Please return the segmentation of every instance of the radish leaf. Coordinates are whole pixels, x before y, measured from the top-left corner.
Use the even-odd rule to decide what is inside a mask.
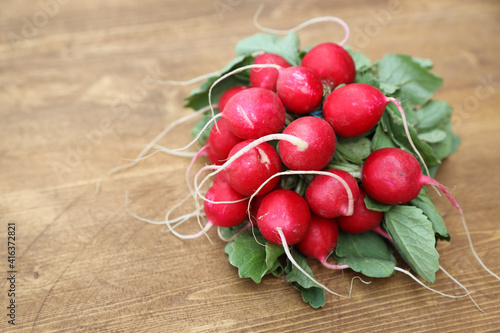
[[[424,214],[422,210],[414,206],[394,205],[385,214],[385,225],[386,229],[397,245],[398,249],[405,260],[415,272],[419,274],[427,283],[435,283],[435,273],[439,268],[439,254],[435,248],[435,233],[431,222]]]

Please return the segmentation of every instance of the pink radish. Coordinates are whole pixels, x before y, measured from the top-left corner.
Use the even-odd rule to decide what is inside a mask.
[[[352,215],[349,211],[350,206],[345,186],[335,179],[325,175],[316,175],[306,189],[305,198],[309,206],[314,213],[325,218],[334,218],[340,216]],[[336,169],[327,169],[326,172],[339,176],[345,181],[352,192],[352,200],[356,201],[359,195],[359,188],[355,178],[345,171]]]
[[[225,160],[228,156],[231,150],[235,145],[244,140],[234,135],[230,129],[225,119],[222,118],[217,121],[215,126],[213,126],[207,140],[207,143],[210,147],[213,153],[218,156],[220,160]]]
[[[335,131],[336,134],[342,137],[351,138],[365,133],[371,129],[378,123],[382,116],[387,105],[391,102],[395,104],[399,111],[403,120],[403,124],[408,140],[414,151],[422,163],[425,169],[427,174],[429,174],[426,164],[411,138],[406,120],[405,112],[398,101],[392,97],[387,97],[377,88],[368,84],[362,83],[352,83],[339,88],[331,92],[325,100],[323,107],[323,113],[326,121],[328,121]]]
[[[255,192],[264,181],[282,170],[281,161],[277,152],[269,143],[264,142],[246,152],[241,156],[235,160],[225,168],[228,183],[238,192],[244,195],[249,196],[255,193]],[[238,151],[242,150],[252,142],[252,140],[246,140],[234,146],[228,157],[233,157]],[[279,181],[278,177],[259,191],[258,195],[264,195],[273,189]]]
[[[293,191],[285,189],[279,189],[271,192],[264,197],[258,211],[257,220],[258,227],[262,234],[269,242],[283,246],[285,253],[292,264],[311,280],[316,283],[327,291],[338,296],[342,296],[332,291],[317,281],[302,268],[294,259],[288,246],[296,244],[305,238],[310,227],[311,219],[311,215],[306,202],[300,195]]]
[[[205,153],[204,153],[208,158],[210,162],[211,163],[215,165],[222,165],[227,157],[217,155],[217,154],[213,152],[213,151],[209,145],[205,145]]]
[[[320,170],[326,167],[333,157],[336,147],[336,139],[335,132],[327,122],[320,118],[309,116],[305,116],[297,119],[290,123],[282,133],[297,137],[308,143],[308,148],[305,150],[298,149],[296,145],[286,141],[280,141],[278,147],[282,161],[289,168],[293,170]]]
[[[374,151],[367,157],[362,168],[362,182],[365,190],[368,195],[375,200],[387,204],[401,204],[406,203],[417,197],[423,186],[430,185],[437,187],[445,194],[451,203],[459,212],[465,232],[466,232],[471,250],[477,260],[487,272],[500,280],[500,277],[487,268],[474,250],[463,212],[461,208],[446,187],[432,178],[422,174],[419,163],[413,155],[401,149],[395,148],[383,148]]]
[[[362,181],[365,191],[370,197],[379,202],[387,204],[403,204],[408,202],[417,197],[422,187],[428,184],[436,186],[441,189],[443,186],[433,179],[422,174],[420,166],[418,162],[413,155],[401,149],[395,148],[382,148],[371,153],[365,161],[362,168]]]
[[[277,82],[279,74],[277,69],[273,68],[252,68],[250,72],[250,82],[252,87],[258,87],[268,89],[276,93],[277,86]],[[284,68],[291,66],[284,58],[277,54],[271,53],[263,53],[256,58],[253,64],[257,65],[266,64],[274,64]]]
[[[346,265],[333,265],[327,262],[327,258],[332,252],[334,250],[338,240],[339,233],[337,223],[335,219],[328,219],[312,214],[310,227],[304,239],[296,244],[297,249],[303,254],[309,257],[318,259],[325,267],[332,269],[339,269],[350,268]]]
[[[362,83],[352,83],[336,89],[329,94],[324,103],[323,113],[325,118],[331,125],[339,136],[348,138],[357,136],[362,134],[373,128],[378,122],[384,113],[386,106],[391,100],[384,95],[380,90],[373,86]]]
[[[258,210],[257,219],[257,224],[263,236],[269,241],[279,245],[283,244],[277,229],[281,228],[288,245],[293,245],[304,239],[310,226],[311,216],[307,203],[300,195],[293,191],[284,189],[279,189],[271,192],[264,197]]]
[[[227,122],[228,126],[235,135],[243,139],[256,139],[266,135],[281,132],[285,123],[286,113],[283,104],[277,95],[269,90],[261,88],[250,88],[241,91],[230,99],[225,106],[222,116]]]
[[[302,58],[301,66],[308,68],[315,72],[325,84],[332,88],[342,84],[348,84],[354,82],[356,74],[355,64],[350,54],[341,46],[334,43],[328,42],[317,45],[307,52],[303,59]]]
[[[197,238],[207,233],[213,226],[228,227],[233,227],[239,225],[245,221],[247,217],[247,208],[249,199],[232,189],[227,182],[219,178],[219,180],[211,186],[206,195],[206,200],[204,203],[204,211],[208,219],[208,221],[201,231],[197,233],[189,235],[183,235],[174,230],[170,223],[166,223],[169,229],[173,234],[182,239],[190,239]],[[167,213],[167,221],[169,220],[169,216],[176,206]]]
[[[294,67],[282,68],[279,72],[279,76],[277,80],[277,92],[284,105],[289,112],[296,114],[304,114],[313,111],[321,103],[323,96],[323,86],[318,75],[308,68],[300,66],[292,66]]]
[[[249,88],[249,86],[239,85],[241,86],[235,86],[226,90],[221,96],[219,100],[219,109],[222,113],[225,107],[225,106],[231,97],[241,91]]]
[[[346,232],[351,233],[360,233],[375,229],[379,226],[383,218],[383,212],[376,211],[368,209],[365,204],[364,199],[366,195],[363,189],[364,188],[360,188],[358,198],[354,206],[354,213],[350,216],[339,216],[337,220],[339,228]]]
[[[238,201],[233,203],[215,204],[206,200],[204,203],[204,210],[209,222],[208,223],[222,227],[233,227],[238,225],[245,221],[247,217],[246,208],[247,210],[248,200],[242,201],[245,197],[231,188],[227,182],[219,182],[211,187],[206,194],[206,198],[212,201]]]

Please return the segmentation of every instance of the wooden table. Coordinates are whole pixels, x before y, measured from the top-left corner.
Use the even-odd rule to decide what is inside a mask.
[[[167,232],[165,227],[148,224],[132,218],[124,208],[125,191],[129,191],[129,210],[147,218],[161,220],[168,208],[181,200],[187,189],[182,177],[189,161],[185,158],[157,154],[131,169],[105,179],[99,194],[95,194],[96,183],[109,169],[124,163],[123,158],[132,158],[169,123],[191,112],[182,108],[183,99],[195,86],[157,86],[152,79],[187,79],[219,69],[234,57],[235,42],[256,32],[251,19],[259,4],[252,1],[99,1],[3,1],[0,5],[0,112],[1,168],[0,176],[1,250],[0,332],[14,330],[7,322],[10,302],[7,245],[8,223],[16,224],[15,283],[15,329],[26,332],[76,332],[99,331],[122,332],[291,332],[321,331],[328,332],[380,331],[407,332],[498,332],[500,328],[500,282],[485,272],[471,255],[459,217],[447,200],[433,195],[452,235],[452,242],[438,244],[442,266],[470,290],[485,313],[481,313],[468,298],[449,299],[427,291],[402,274],[385,279],[371,279],[370,286],[355,282],[352,299],[341,299],[328,294],[326,306],[315,311],[302,301],[298,292],[282,279],[268,277],[260,285],[238,277],[237,270],[229,264],[214,230],[210,232],[213,245],[205,238],[183,242]],[[376,1],[293,1],[279,4],[268,1],[259,22],[269,27],[286,29],[313,17],[330,14],[343,18],[352,29],[350,44],[376,61],[388,52],[409,54],[434,60],[436,72],[445,79],[436,96],[455,106],[454,129],[463,141],[458,152],[445,161],[436,178],[449,187],[464,210],[477,253],[492,270],[500,274],[499,188],[500,94],[500,6],[496,0],[454,1]],[[343,32],[335,25],[326,23],[301,30],[302,46],[340,40]],[[310,261],[317,278],[334,290],[345,293],[354,272],[331,272]],[[176,148],[189,141],[192,122],[175,129],[161,144]],[[434,288],[454,295],[463,291],[440,271]],[[182,227],[184,233],[196,230],[195,222]]]

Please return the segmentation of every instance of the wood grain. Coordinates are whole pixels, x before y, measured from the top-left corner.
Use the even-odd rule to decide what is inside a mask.
[[[191,111],[182,109],[183,99],[193,87],[153,86],[152,78],[186,79],[222,68],[234,55],[235,42],[256,32],[251,19],[259,3],[252,1],[102,1],[23,0],[0,2],[0,117],[0,204],[1,220],[0,241],[2,278],[6,275],[7,222],[16,221],[17,231],[16,327],[7,324],[7,279],[0,279],[0,331],[29,332],[166,332],[385,332],[499,332],[500,323],[500,284],[474,261],[455,210],[444,198],[433,196],[448,225],[453,241],[438,244],[442,266],[470,290],[485,313],[481,313],[469,299],[450,299],[428,292],[401,274],[365,285],[355,281],[352,299],[340,299],[328,294],[326,307],[313,311],[284,280],[266,277],[260,285],[239,277],[223,252],[224,244],[211,232],[212,245],[206,238],[181,242],[163,228],[135,220],[124,210],[124,194],[128,190],[130,210],[144,217],[161,220],[167,208],[181,200],[186,190],[182,176],[188,163],[185,158],[155,155],[134,168],[104,180],[100,193],[95,195],[95,184],[105,172],[131,158],[170,122]],[[320,14],[341,16],[352,28],[351,45],[375,60],[389,52],[404,53],[434,60],[436,72],[444,78],[444,85],[435,96],[455,106],[454,129],[463,140],[458,152],[445,161],[436,178],[450,188],[465,212],[477,253],[492,270],[500,274],[500,226],[498,221],[500,141],[500,57],[500,7],[496,0],[436,1],[401,1],[397,11],[390,12],[393,1],[291,1],[278,4],[268,1],[260,21],[265,26],[285,29]],[[330,23],[307,28],[299,33],[303,46],[343,38],[340,29]],[[335,290],[346,294],[353,272],[331,272],[310,261],[318,280]],[[189,141],[189,125],[179,127],[161,143],[175,148]],[[457,295],[463,291],[440,271],[434,288]],[[228,3],[227,12],[218,12],[214,4]],[[192,231],[195,224],[184,226],[184,232]]]

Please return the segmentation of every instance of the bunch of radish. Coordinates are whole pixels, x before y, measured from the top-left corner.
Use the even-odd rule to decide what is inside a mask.
[[[175,235],[183,239],[200,237],[217,226],[220,238],[228,242],[225,249],[231,263],[238,268],[241,277],[249,277],[258,283],[267,274],[282,275],[301,292],[304,300],[316,308],[325,304],[324,290],[339,296],[315,279],[306,258],[315,258],[328,270],[350,269],[370,277],[388,277],[398,272],[407,274],[423,286],[436,292],[410,272],[397,266],[393,248],[412,270],[428,283],[434,283],[436,271],[443,268],[438,261],[439,255],[435,248],[437,240],[449,240],[450,236],[424,186],[428,185],[445,194],[457,209],[466,229],[464,214],[447,189],[433,178],[442,160],[454,152],[460,142],[450,127],[451,109],[446,102],[432,99],[433,93],[443,82],[432,70],[432,63],[426,59],[390,54],[374,64],[360,52],[354,52],[344,45],[348,37],[347,25],[345,37],[340,44],[327,42],[301,50],[296,32],[289,32],[282,38],[272,33],[258,33],[239,42],[236,47],[237,57],[218,73],[212,75],[186,99],[186,105],[204,116],[193,128],[192,133],[200,147],[186,173],[191,193],[181,204],[189,198],[194,200],[196,207],[193,214],[172,218],[178,205],[170,209],[164,222]],[[176,225],[194,218],[204,222],[202,229],[186,236],[176,231]],[[206,166],[198,170],[194,179],[188,179],[195,160],[206,156]],[[472,252],[481,265],[493,275],[477,256],[471,244]],[[174,153],[186,148],[172,150],[155,145],[159,149]],[[455,297],[470,296],[466,288],[452,277],[467,293]]]

